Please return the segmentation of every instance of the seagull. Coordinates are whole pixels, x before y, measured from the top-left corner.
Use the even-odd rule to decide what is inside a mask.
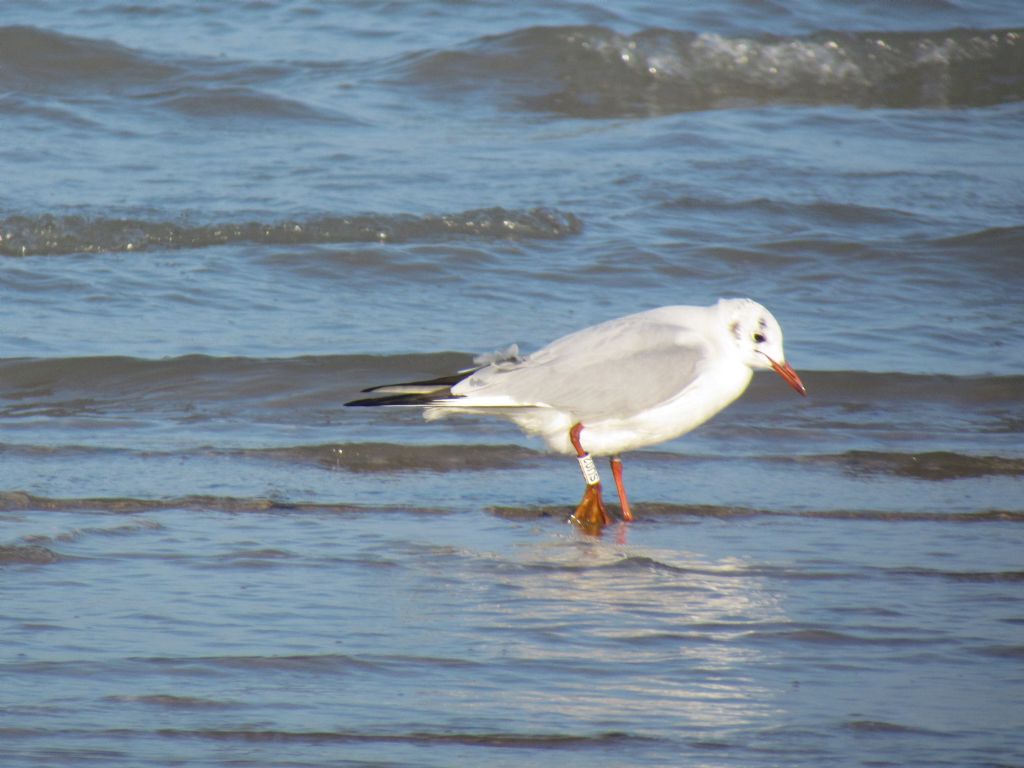
[[[799,394],[806,396],[805,386],[785,358],[781,326],[766,308],[749,298],[722,299],[712,306],[667,306],[620,317],[571,333],[528,355],[520,355],[516,344],[500,353],[475,359],[474,367],[431,380],[371,387],[362,391],[374,396],[347,402],[348,406],[420,406],[428,421],[455,413],[495,415],[512,421],[527,434],[541,436],[552,451],[577,456],[586,485],[582,499],[569,520],[593,535],[614,522],[603,504],[601,481],[592,456],[609,457],[624,522],[634,520],[623,483],[621,453],[677,438],[705,422],[739,397],[749,385],[754,369],[772,369]]]

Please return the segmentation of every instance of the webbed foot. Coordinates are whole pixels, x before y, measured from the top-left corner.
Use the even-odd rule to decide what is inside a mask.
[[[599,535],[604,527],[612,524],[613,520],[604,505],[602,497],[600,484],[587,486],[582,499],[574,513],[568,519],[583,532],[592,535]]]

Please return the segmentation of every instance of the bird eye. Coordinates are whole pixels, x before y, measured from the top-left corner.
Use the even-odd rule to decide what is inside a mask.
[[[764,343],[766,340],[766,336],[762,333],[758,332],[753,335],[753,340],[758,344]]]

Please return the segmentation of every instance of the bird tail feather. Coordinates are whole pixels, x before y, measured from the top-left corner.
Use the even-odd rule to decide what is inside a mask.
[[[345,403],[346,406],[376,406],[403,405],[424,406],[451,397],[451,388],[478,369],[474,368],[450,375],[428,380],[375,386],[363,389],[362,393],[373,393],[373,397],[361,398]]]

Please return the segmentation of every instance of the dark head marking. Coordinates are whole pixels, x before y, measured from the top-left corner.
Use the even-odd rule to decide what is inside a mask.
[[[761,316],[758,323],[758,331],[754,333],[753,338],[754,342],[759,344],[765,342],[767,338],[766,334],[764,332],[767,328],[767,322],[765,318]]]

